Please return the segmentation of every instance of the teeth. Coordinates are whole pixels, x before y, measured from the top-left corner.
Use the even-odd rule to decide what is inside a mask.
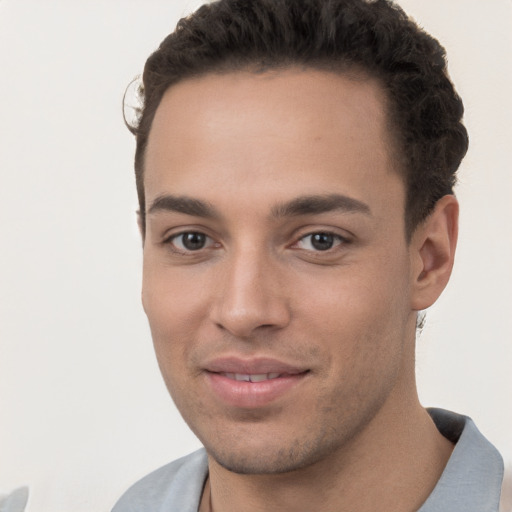
[[[269,380],[268,374],[257,374],[255,375],[251,375],[250,377],[250,381],[253,382],[259,382],[267,380]]]
[[[278,378],[280,374],[273,372],[275,373],[257,374],[249,374],[227,373],[224,374],[227,378],[238,381],[253,382],[260,382],[273,379]]]

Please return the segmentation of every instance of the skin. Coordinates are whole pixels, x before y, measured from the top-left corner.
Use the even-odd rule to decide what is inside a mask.
[[[167,91],[157,111],[150,134],[145,163],[146,224],[142,297],[163,378],[180,412],[207,449],[211,471],[202,509],[255,511],[265,510],[416,511],[436,484],[453,447],[439,433],[418,401],[414,375],[415,314],[433,303],[446,285],[452,268],[457,230],[457,202],[453,196],[445,196],[425,223],[417,228],[409,244],[405,236],[405,187],[394,160],[384,94],[376,80],[312,70],[291,69],[257,74],[242,72],[208,75],[179,83]],[[221,356],[245,360],[272,358],[304,371],[294,384],[268,403],[233,405],[219,397],[212,385],[210,363]],[[291,211],[298,198],[315,196],[326,211],[302,207]],[[197,246],[184,245],[183,233],[201,233]],[[350,199],[335,208],[324,205],[334,194]],[[167,197],[195,199],[210,210],[200,210],[190,201],[171,200]],[[311,235],[317,233],[329,247],[320,251]]]

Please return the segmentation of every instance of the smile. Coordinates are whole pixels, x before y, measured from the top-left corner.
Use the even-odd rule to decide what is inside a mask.
[[[296,398],[296,388],[309,378],[310,371],[290,367],[274,361],[254,362],[244,365],[238,361],[234,362],[224,360],[216,364],[210,365],[210,369],[205,372],[207,390],[215,400],[225,407],[244,409],[257,409],[269,406],[275,403]],[[238,367],[229,368],[231,364]]]
[[[237,381],[250,382],[261,382],[276,379],[282,375],[279,373],[274,372],[272,373],[250,374],[230,373],[222,373],[220,374],[229,379]]]

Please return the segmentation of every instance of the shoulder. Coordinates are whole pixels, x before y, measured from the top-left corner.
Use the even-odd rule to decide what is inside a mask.
[[[197,511],[203,487],[208,471],[206,451],[202,449],[160,468],[144,477],[127,490],[114,507],[112,512],[179,512]]]
[[[452,454],[439,481],[430,496],[418,512],[436,512],[445,510],[471,512],[497,512],[499,506],[501,486],[503,479],[503,460],[496,448],[482,435],[470,418],[440,409],[429,409],[428,411],[440,432],[455,444]]]

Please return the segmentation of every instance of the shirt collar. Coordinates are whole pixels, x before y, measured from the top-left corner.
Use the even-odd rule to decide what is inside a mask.
[[[498,512],[499,502],[503,477],[503,460],[494,446],[484,438],[470,418],[440,409],[427,409],[440,433],[456,444],[451,456],[434,490],[418,512],[439,512],[448,510],[452,512]]]

